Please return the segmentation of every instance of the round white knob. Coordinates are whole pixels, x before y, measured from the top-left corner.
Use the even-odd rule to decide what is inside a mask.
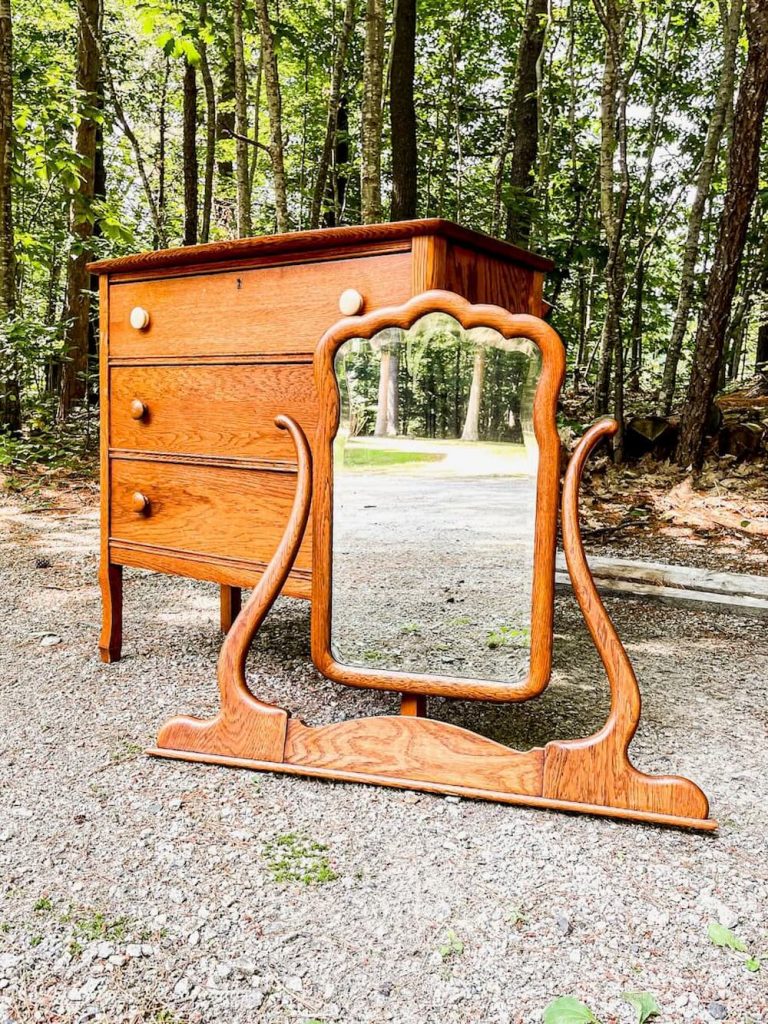
[[[150,316],[148,311],[141,307],[135,307],[131,310],[130,317],[130,325],[136,330],[143,330],[148,327],[150,320]]]
[[[360,292],[355,289],[350,288],[341,293],[338,303],[341,313],[347,316],[357,315],[362,310],[364,303],[364,299]]]

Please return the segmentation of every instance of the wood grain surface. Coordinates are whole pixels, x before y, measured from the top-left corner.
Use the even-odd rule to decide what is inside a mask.
[[[242,562],[266,564],[277,546],[290,511],[296,484],[295,474],[243,469],[227,469],[210,466],[111,458],[111,542],[134,542],[172,550],[236,559]],[[148,513],[137,513],[132,510],[132,496],[138,490],[149,498]],[[311,568],[311,546],[308,542],[299,553],[296,563],[299,568]]]
[[[213,354],[312,353],[324,331],[339,318],[338,298],[346,288],[355,288],[363,295],[366,309],[406,300],[411,294],[410,253],[327,262],[249,269],[110,285],[110,354],[115,357],[182,355],[190,357]],[[129,323],[130,310],[139,305],[147,309],[151,318],[146,330],[136,331]]]
[[[455,241],[475,249],[546,272],[555,266],[550,260],[510,244],[440,218],[429,218],[420,220],[324,229],[217,242],[183,248],[148,252],[90,263],[89,268],[95,274],[144,273],[183,266],[217,264],[224,261],[245,260],[263,257],[276,258],[282,255],[309,253],[315,259],[321,259],[339,248],[352,247],[363,253],[366,246],[409,240],[426,235],[434,235]]]
[[[198,366],[113,367],[110,372],[110,448],[160,453],[189,453],[208,457],[252,458],[265,462],[276,461],[295,466],[293,447],[285,433],[275,428],[275,417],[282,412],[300,423],[308,437],[314,437],[318,415],[312,362],[300,364],[281,364]],[[143,403],[147,410],[139,420],[132,417],[131,404],[136,398]]]

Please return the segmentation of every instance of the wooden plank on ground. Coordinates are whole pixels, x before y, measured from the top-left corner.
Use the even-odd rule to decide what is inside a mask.
[[[728,611],[737,614],[768,617],[768,579],[764,577],[731,573],[716,573],[708,570],[691,567],[667,565],[655,562],[637,562],[627,559],[591,556],[589,562],[597,587],[602,593],[650,598],[665,603],[711,610]],[[561,588],[571,587],[563,553],[558,551],[557,562],[556,585]]]

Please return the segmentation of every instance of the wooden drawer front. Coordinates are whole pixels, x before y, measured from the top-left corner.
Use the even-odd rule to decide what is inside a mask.
[[[177,551],[264,564],[273,556],[287,523],[294,496],[296,477],[294,473],[118,459],[111,459],[110,539]],[[296,560],[296,568],[311,569],[311,548],[308,535]],[[148,512],[133,511],[133,497],[137,492],[149,499]]]
[[[287,432],[275,426],[275,417],[281,413],[289,414],[302,426],[309,440],[313,441],[318,411],[311,364],[264,364],[192,366],[114,367],[110,370],[110,447],[119,449],[192,454],[204,456],[235,457],[295,462],[294,446]]]
[[[321,335],[341,317],[337,303],[342,290],[356,288],[365,299],[364,312],[383,305],[401,304],[411,296],[411,255],[406,252],[381,256],[148,280],[110,285],[109,298],[109,350],[112,357],[191,356],[223,354],[312,353]],[[140,331],[131,326],[130,314],[137,306],[149,312],[149,325]]]

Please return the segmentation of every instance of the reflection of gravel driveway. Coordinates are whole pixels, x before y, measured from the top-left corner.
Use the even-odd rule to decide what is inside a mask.
[[[334,502],[334,644],[341,661],[400,670],[517,681],[527,675],[530,626],[534,483],[524,478],[438,477],[356,471],[336,475]]]
[[[214,586],[134,572],[127,574],[125,659],[112,667],[98,661],[97,516],[22,515],[9,504],[0,513],[0,861],[0,1021],[54,1024],[306,1024],[311,1020],[344,1024],[534,1024],[552,997],[571,993],[588,1002],[603,1022],[631,1023],[634,1015],[620,997],[624,989],[648,989],[663,1007],[660,1024],[705,1024],[720,1003],[737,1024],[768,1021],[768,962],[758,974],[745,971],[743,955],[713,946],[705,934],[710,920],[726,920],[757,953],[768,949],[767,657],[765,623],[623,601],[608,602],[636,663],[646,702],[645,717],[633,749],[638,764],[648,770],[685,772],[706,788],[723,829],[716,837],[434,796],[150,760],[140,754],[165,719],[178,711],[210,714],[216,706],[217,596]],[[431,702],[431,712],[519,746],[589,731],[601,723],[606,707],[604,681],[573,601],[558,597],[555,679],[542,698],[516,708]],[[256,690],[314,724],[394,708],[390,695],[348,690],[321,679],[308,663],[307,604],[281,600],[270,617],[248,667]],[[315,885],[276,880],[271,841],[292,833],[314,839],[339,879]],[[46,632],[62,642],[42,647]]]

